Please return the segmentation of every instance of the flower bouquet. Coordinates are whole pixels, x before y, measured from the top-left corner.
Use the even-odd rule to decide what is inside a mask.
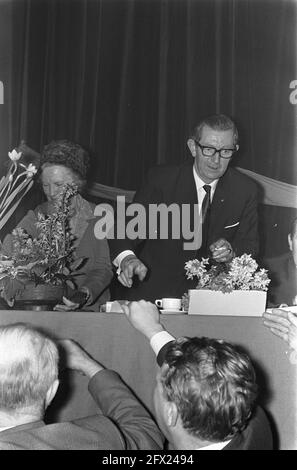
[[[11,249],[9,255],[0,252],[0,288],[3,297],[9,306],[13,306],[15,302],[23,308],[25,304],[52,306],[61,301],[65,292],[66,284],[75,289],[74,277],[77,275],[76,270],[82,265],[83,259],[74,260],[73,256],[74,244],[74,238],[71,233],[69,225],[69,215],[71,199],[77,192],[77,187],[72,184],[66,184],[59,200],[51,214],[47,215],[40,212],[37,215],[36,227],[38,231],[38,237],[32,238],[23,228],[16,228],[11,235]]]
[[[186,274],[188,279],[192,279],[197,276],[198,282],[196,289],[191,289],[182,299],[183,307],[189,314],[220,315],[218,314],[231,315],[259,316],[265,311],[267,291],[270,280],[265,269],[259,269],[257,262],[249,254],[245,254],[239,257],[235,257],[230,263],[210,263],[208,258],[200,261],[196,259],[188,261],[185,265]]]

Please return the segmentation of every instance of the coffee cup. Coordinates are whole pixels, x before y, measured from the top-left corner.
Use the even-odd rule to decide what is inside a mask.
[[[161,299],[157,299],[156,298],[155,303],[159,309],[160,308],[164,310],[170,310],[175,311],[180,310],[181,306],[181,299],[177,298],[163,298]]]

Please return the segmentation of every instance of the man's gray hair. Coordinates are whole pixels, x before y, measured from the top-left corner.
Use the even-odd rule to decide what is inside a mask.
[[[58,377],[58,349],[55,343],[47,336],[26,324],[19,323],[9,325],[0,327],[0,408],[7,410],[16,410],[25,407],[42,405],[46,396],[48,389]]]
[[[232,130],[234,135],[234,144],[235,146],[238,142],[239,137],[237,128],[234,122],[227,116],[223,114],[212,115],[207,117],[203,119],[195,126],[192,138],[199,142],[201,137],[203,128],[207,126],[214,130],[219,131],[223,131]]]

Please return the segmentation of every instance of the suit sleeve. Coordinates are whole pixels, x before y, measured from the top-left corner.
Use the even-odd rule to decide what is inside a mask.
[[[163,346],[158,353],[158,354],[156,359],[159,366],[159,367],[163,367],[162,366],[165,360],[166,354],[170,346],[173,341],[174,340],[170,341]]]
[[[109,249],[107,239],[97,240],[93,236],[93,240],[89,242],[92,246],[92,267],[86,271],[86,275],[83,279],[83,285],[89,289],[92,299],[92,303],[107,289],[110,283],[113,276],[109,252]]]
[[[89,390],[95,401],[101,409],[102,413],[114,423],[115,432],[119,435],[123,448],[128,450],[147,449],[162,449],[164,444],[164,437],[150,415],[124,383],[116,372],[109,370],[103,370],[96,374],[89,383]]]

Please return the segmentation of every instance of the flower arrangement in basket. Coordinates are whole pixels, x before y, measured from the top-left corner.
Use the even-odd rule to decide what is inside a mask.
[[[259,268],[258,264],[249,254],[243,254],[242,256],[236,257],[229,263],[223,263],[209,262],[209,258],[204,258],[200,261],[196,259],[188,261],[185,265],[186,275],[189,280],[197,277],[198,281],[196,290],[205,290],[213,292],[212,298],[217,302],[219,298],[225,302],[230,300],[232,296],[215,296],[214,291],[220,292],[220,294],[229,294],[235,291],[242,291],[264,292],[265,294],[261,296],[266,301],[266,292],[268,288],[270,281],[267,270],[263,268]],[[190,290],[189,293],[184,295],[182,299],[183,310],[188,310],[191,305],[191,295],[195,297],[195,290]],[[217,304],[217,309],[221,306]]]
[[[33,238],[22,228],[14,229],[11,236],[12,253],[8,256],[0,252],[0,289],[2,296],[11,307],[15,300],[21,298],[28,287],[43,285],[59,288],[61,298],[66,283],[75,289],[74,278],[75,272],[82,264],[82,258],[73,260],[74,240],[69,225],[69,215],[71,200],[77,192],[77,186],[73,184],[66,184],[63,189],[61,196],[56,204],[52,213],[48,215],[38,212],[36,225],[39,234],[37,238]]]

